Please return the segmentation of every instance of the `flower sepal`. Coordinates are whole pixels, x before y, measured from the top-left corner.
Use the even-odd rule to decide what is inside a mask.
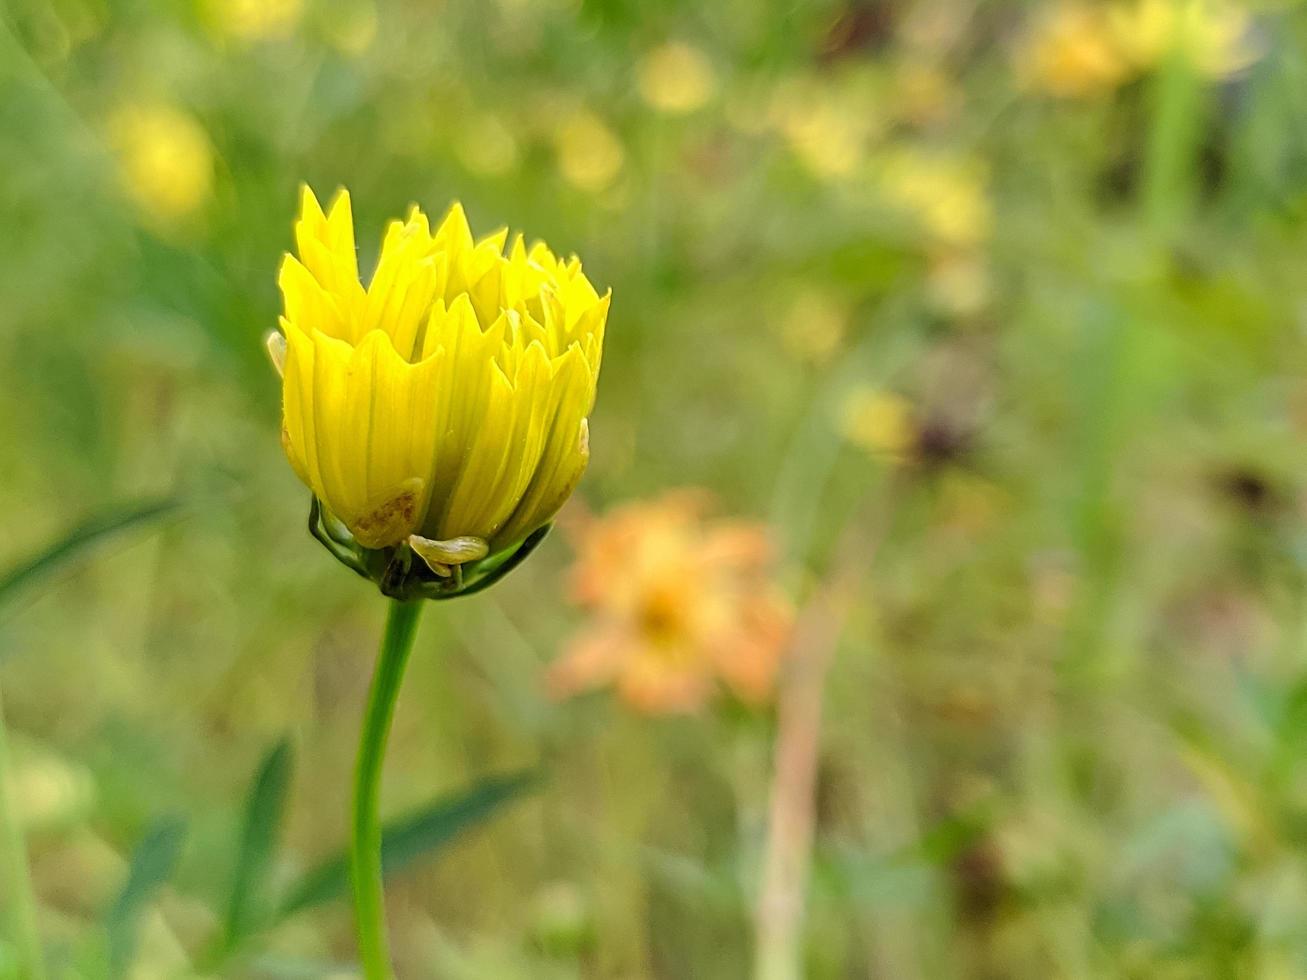
[[[353,534],[313,496],[311,502],[308,524],[310,532],[336,559],[362,577],[376,584],[383,595],[403,601],[425,598],[435,600],[455,598],[479,592],[498,582],[533,552],[551,529],[550,523],[542,526],[517,545],[491,554],[484,539],[466,537],[437,541],[414,535],[396,545],[382,548],[368,548],[358,543]]]

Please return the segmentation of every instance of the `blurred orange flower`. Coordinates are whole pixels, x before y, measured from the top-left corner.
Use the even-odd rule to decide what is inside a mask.
[[[771,578],[772,549],[764,526],[744,521],[705,518],[707,494],[683,489],[651,501],[628,504],[603,517],[585,520],[576,535],[578,556],[571,574],[572,600],[588,612],[589,620],[548,674],[551,692],[559,698],[612,683],[628,705],[647,713],[693,712],[701,708],[721,684],[742,701],[756,705],[770,700],[792,621],[791,608]]]

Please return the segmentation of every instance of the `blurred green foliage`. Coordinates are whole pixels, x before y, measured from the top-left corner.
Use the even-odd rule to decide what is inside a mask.
[[[615,292],[583,504],[598,509],[671,486],[707,486],[727,510],[771,523],[796,602],[851,554],[860,592],[826,687],[806,977],[1293,977],[1307,975],[1307,542],[1303,532],[1307,385],[1307,16],[1290,0],[1237,7],[1247,56],[1217,68],[1180,50],[1127,73],[1083,54],[1082,22],[1029,73],[1052,6],[993,0],[758,2],[279,0],[10,0],[0,24],[0,568],[9,569],[130,501],[181,498],[182,510],[39,578],[0,618],[6,704],[48,949],[75,977],[109,916],[109,963],[135,962],[138,976],[188,976],[225,931],[234,952],[220,976],[340,976],[352,954],[347,908],[324,904],[235,942],[267,908],[232,896],[242,882],[283,891],[341,848],[352,749],[383,610],[369,590],[326,558],[304,530],[307,500],[277,445],[278,388],[259,341],[278,316],[275,276],[301,183],[353,192],[364,268],[374,259],[384,221],[417,200],[434,212],[461,198],[479,232],[507,224],[583,256],[592,279]],[[542,694],[541,672],[578,621],[564,600],[567,535],[556,535],[501,587],[428,616],[399,710],[383,795],[389,813],[408,813],[491,774],[543,767],[549,779],[466,839],[394,877],[391,916],[402,977],[747,977],[774,718],[725,710],[702,718],[640,719],[603,696],[557,705]],[[246,798],[261,759],[289,731],[296,760],[261,797]]]

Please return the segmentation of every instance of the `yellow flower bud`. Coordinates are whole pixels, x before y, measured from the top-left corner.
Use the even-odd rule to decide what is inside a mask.
[[[378,264],[367,288],[359,280],[349,195],[342,189],[326,214],[306,186],[295,232],[298,257],[286,255],[279,275],[286,313],[281,319],[284,346],[274,338],[269,347],[283,371],[283,442],[292,467],[320,503],[315,533],[337,556],[393,593],[411,591],[412,575],[425,575],[424,586],[449,581],[461,589],[463,563],[495,565],[550,521],[578,483],[589,457],[587,417],[593,405],[610,294],[600,296],[583,273],[579,259],[559,260],[542,242],[527,247],[519,234],[505,252],[506,230],[476,241],[457,202],[434,232],[418,207],[387,227]]]

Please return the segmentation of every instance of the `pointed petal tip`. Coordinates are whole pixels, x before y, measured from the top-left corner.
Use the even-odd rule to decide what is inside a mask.
[[[301,182],[299,191],[300,211],[300,219],[304,220],[312,216],[325,217],[318,199],[311,186],[306,182]]]
[[[328,212],[328,218],[334,217],[338,212],[344,216],[352,216],[352,204],[349,189],[340,184],[332,196]]]
[[[460,201],[455,200],[451,204],[440,224],[437,233],[437,237],[446,238],[450,236],[457,236],[459,246],[468,246],[472,245],[471,229],[466,213]]]

